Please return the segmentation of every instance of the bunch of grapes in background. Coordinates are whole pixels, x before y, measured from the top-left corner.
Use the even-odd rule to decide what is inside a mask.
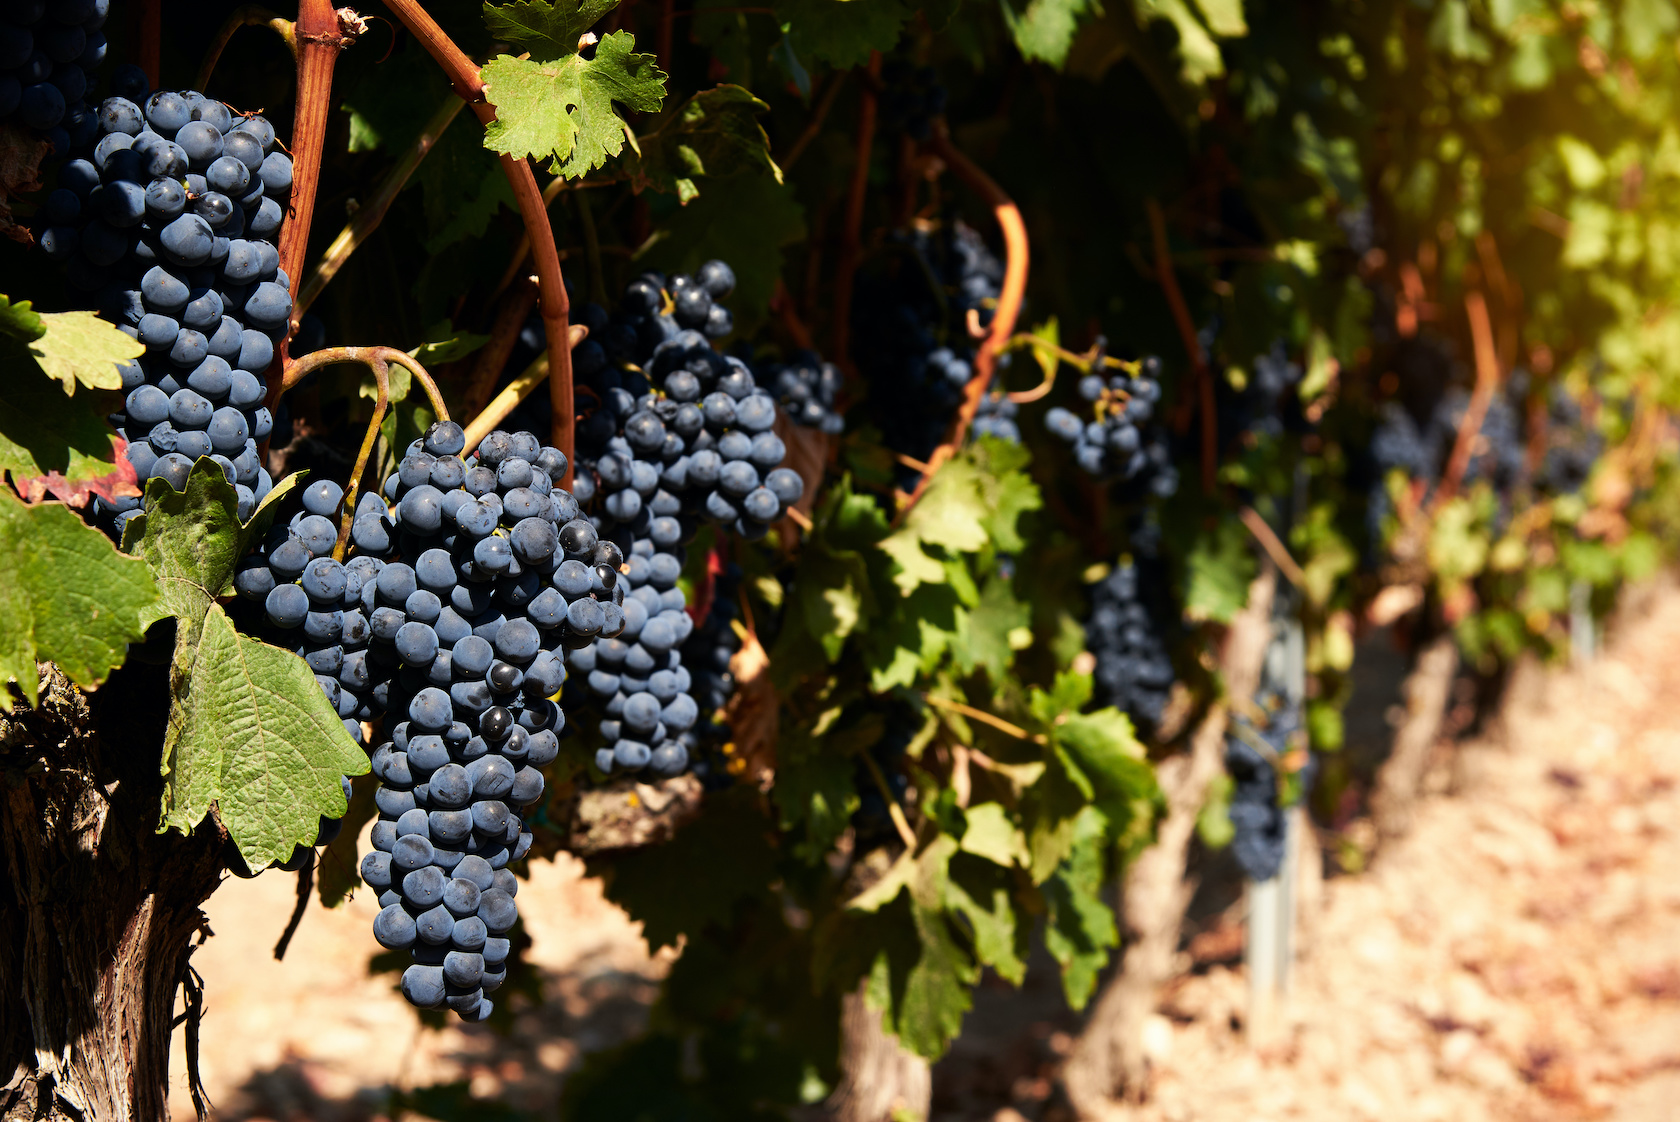
[[[1301,708],[1276,696],[1264,695],[1256,700],[1269,715],[1263,727],[1258,727],[1242,714],[1233,715],[1233,734],[1228,736],[1225,763],[1234,785],[1227,813],[1234,829],[1232,852],[1247,878],[1265,882],[1278,874],[1287,849],[1287,815],[1280,803],[1280,787],[1275,762],[1281,760],[1303,736]],[[1303,791],[1310,786],[1314,761],[1310,756],[1301,778]]]
[[[293,182],[290,158],[275,148],[275,130],[261,117],[237,117],[223,104],[196,93],[159,91],[138,104],[124,97],[107,98],[97,112],[98,141],[89,156],[68,161],[42,208],[41,245],[50,257],[65,264],[69,282],[123,330],[146,345],[145,355],[122,366],[124,402],[111,421],[128,443],[127,454],[141,481],[161,477],[180,490],[195,459],[211,455],[238,490],[240,516],[246,519],[273,484],[256,451],[272,429],[263,375],[288,324],[292,300],[275,245]],[[118,536],[140,498],[99,499],[98,513]]]
[[[95,135],[94,113],[83,99],[93,90],[93,74],[104,62],[108,43],[102,29],[109,15],[109,0],[8,0],[0,9],[0,122],[14,120],[42,135],[60,157],[89,143]],[[132,88],[138,75],[142,94],[145,80],[134,67],[123,67],[114,77],[119,93]]]
[[[844,430],[844,418],[835,408],[845,378],[834,364],[825,362],[814,352],[807,350],[795,351],[787,363],[767,365],[760,373],[760,383],[770,387],[789,419],[801,426],[815,428],[828,435],[838,435]]]
[[[885,131],[906,134],[916,140],[925,140],[930,136],[933,120],[944,113],[948,99],[948,91],[938,80],[936,71],[931,67],[915,65],[903,59],[894,58],[885,61],[881,68],[878,107],[882,126]]]
[[[1305,426],[1297,402],[1290,397],[1290,391],[1302,381],[1303,368],[1290,358],[1283,340],[1276,340],[1269,351],[1255,357],[1243,388],[1236,390],[1226,379],[1216,379],[1219,393],[1220,438],[1222,446],[1252,436],[1278,437],[1289,431],[1303,431]],[[1211,354],[1218,327],[1217,320],[1202,332],[1204,350]]]
[[[692,676],[691,691],[702,714],[693,734],[696,748],[695,771],[709,786],[727,786],[734,780],[732,768],[741,766],[725,749],[729,742],[729,731],[721,716],[736,692],[736,681],[730,665],[743,643],[736,629],[742,611],[738,600],[741,571],[739,565],[729,564],[714,571],[705,615],[681,648],[681,655]],[[708,563],[718,561],[714,551]]]
[[[1162,426],[1152,423],[1161,394],[1159,360],[1151,355],[1137,363],[1137,373],[1089,373],[1079,379],[1078,392],[1089,409],[1078,414],[1057,405],[1045,414],[1046,429],[1069,446],[1079,467],[1090,475],[1127,484],[1134,490],[1164,498],[1176,493],[1179,479]],[[1097,372],[1109,366],[1101,339],[1091,368]]]
[[[860,272],[854,287],[851,329],[854,362],[869,392],[861,412],[880,432],[887,448],[923,462],[944,439],[973,371],[972,327],[986,329],[1002,283],[1003,267],[974,230],[952,219],[932,231],[921,228],[895,232],[875,267]],[[898,469],[900,487],[911,488],[920,472],[902,464]]]
[[[1091,611],[1085,625],[1087,651],[1094,657],[1093,679],[1094,697],[1099,705],[1112,705],[1128,713],[1146,731],[1158,723],[1176,677],[1166,641],[1171,587],[1162,563],[1140,550],[1136,558],[1122,562],[1091,589]]]

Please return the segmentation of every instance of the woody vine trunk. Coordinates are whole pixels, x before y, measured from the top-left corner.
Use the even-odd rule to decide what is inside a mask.
[[[206,931],[200,905],[216,889],[221,873],[221,841],[215,829],[200,829],[193,837],[156,833],[162,783],[157,763],[168,694],[162,667],[138,664],[119,672],[95,695],[83,695],[53,667],[44,664],[40,704],[0,716],[0,1119],[150,1120],[167,1118],[168,1060],[177,991],[187,977],[195,934]]]

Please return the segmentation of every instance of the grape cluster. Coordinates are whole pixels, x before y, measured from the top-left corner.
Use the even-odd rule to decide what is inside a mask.
[[[1079,396],[1090,405],[1090,416],[1084,417],[1058,405],[1045,414],[1046,429],[1069,446],[1079,467],[1092,476],[1125,482],[1164,499],[1176,493],[1179,480],[1162,427],[1151,423],[1161,395],[1159,359],[1151,356],[1141,360],[1136,375],[1090,373],[1079,379]],[[1105,363],[1099,346],[1096,369]]]
[[[1018,406],[1000,386],[995,386],[980,402],[972,427],[975,435],[988,435],[1010,443],[1020,443],[1021,437],[1017,422]]]
[[[96,298],[102,314],[146,346],[146,355],[121,367],[125,400],[111,421],[128,443],[127,455],[141,481],[161,477],[180,490],[195,459],[211,455],[238,490],[241,518],[246,518],[273,484],[257,457],[257,446],[272,430],[263,375],[288,324],[292,300],[275,243],[291,188],[291,160],[275,147],[274,129],[261,117],[237,117],[223,104],[194,93],[159,91],[139,105],[123,96],[105,99],[97,113],[98,142],[89,156],[65,163],[43,209],[42,246],[52,258],[65,262],[71,286]],[[118,533],[140,499],[100,500],[100,510]]]
[[[1233,853],[1245,876],[1254,881],[1266,881],[1276,876],[1283,862],[1287,843],[1287,815],[1281,804],[1278,777],[1272,761],[1287,755],[1302,729],[1300,708],[1276,698],[1257,698],[1270,715],[1264,727],[1257,728],[1243,715],[1234,715],[1235,735],[1228,736],[1225,763],[1234,785],[1228,812],[1234,830]],[[1303,788],[1310,785],[1312,761],[1309,757],[1308,774],[1303,776]],[[1263,754],[1252,741],[1263,743],[1269,751]]]
[[[917,140],[926,140],[930,134],[933,120],[944,113],[948,97],[947,89],[937,80],[937,72],[930,66],[917,67],[902,59],[888,59],[882,66],[878,105],[883,128],[891,132],[902,132]]]
[[[1159,562],[1143,556],[1117,566],[1091,590],[1091,612],[1086,623],[1086,648],[1096,660],[1093,675],[1094,693],[1100,705],[1112,705],[1128,713],[1146,729],[1157,725],[1176,676],[1168,650],[1163,605],[1169,602],[1169,581]]]
[[[91,141],[95,133],[95,114],[83,100],[93,85],[92,73],[104,62],[108,43],[102,29],[109,15],[109,0],[9,0],[0,10],[0,121],[15,120],[46,137],[59,157]],[[116,78],[128,85],[138,71],[126,68]]]
[[[827,435],[839,435],[844,429],[844,419],[835,408],[844,380],[840,370],[832,363],[823,362],[815,352],[802,350],[794,353],[789,363],[769,366],[763,371],[763,381],[770,386],[790,420],[801,426],[818,429]]]
[[[869,391],[862,410],[891,450],[924,462],[945,437],[973,371],[969,321],[971,311],[979,328],[988,326],[1001,285],[1003,268],[976,232],[953,219],[932,230],[895,231],[878,263],[859,273],[854,289],[851,329],[855,364]],[[907,489],[913,487],[919,472],[901,464],[898,483]]]
[[[1290,408],[1289,392],[1303,379],[1303,368],[1291,359],[1282,340],[1276,340],[1269,351],[1255,357],[1251,376],[1240,392],[1231,392],[1228,384],[1221,384],[1221,441],[1227,442],[1251,433],[1261,436],[1279,437],[1292,428],[1299,428],[1302,420],[1298,408]],[[1211,340],[1203,346],[1211,353]]]
[[[1592,469],[1604,451],[1603,435],[1587,424],[1580,404],[1561,386],[1555,385],[1551,388],[1546,416],[1545,448],[1535,479],[1536,486],[1546,493],[1556,495],[1575,493],[1585,486]]]

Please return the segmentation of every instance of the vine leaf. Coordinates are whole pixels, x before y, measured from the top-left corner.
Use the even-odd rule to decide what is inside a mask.
[[[1119,935],[1113,912],[1100,896],[1105,877],[1105,859],[1110,824],[1096,807],[1086,807],[1075,820],[1072,846],[1067,857],[1043,887],[1048,913],[1044,944],[1063,969],[1063,986],[1069,1003],[1075,1010],[1082,1008],[1089,999],[1112,949],[1119,945]]]
[[[770,156],[769,140],[757,117],[769,111],[769,106],[739,85],[723,84],[695,95],[655,129],[639,138],[636,150],[626,159],[636,191],[649,188],[676,195],[684,206],[700,194],[695,177],[724,178],[746,171],[767,171],[779,185],[783,180],[782,171]]]
[[[1083,16],[1100,12],[1100,7],[1091,0],[1030,0],[1019,13],[1007,0],[1001,6],[1004,19],[1018,49],[1026,60],[1044,62],[1059,70],[1065,63],[1074,38]]]
[[[1257,567],[1246,529],[1233,517],[1222,520],[1213,532],[1199,535],[1189,553],[1185,607],[1186,619],[1228,623],[1247,602],[1247,591]]]
[[[548,60],[578,52],[580,38],[593,25],[617,6],[616,0],[579,0],[575,2],[546,3],[541,0],[516,0],[515,3],[499,6],[486,3],[484,9],[486,26],[494,37],[523,45],[534,59]]]
[[[615,109],[615,102],[634,112],[655,113],[663,103],[666,75],[656,67],[654,55],[633,53],[634,36],[620,30],[601,39],[590,59],[576,53],[547,62],[501,55],[482,69],[487,94],[497,107],[497,120],[486,129],[485,144],[492,150],[521,158],[548,159],[556,174],[577,179],[620,153],[627,141],[634,148],[636,139]]]
[[[61,383],[66,394],[74,394],[78,383],[93,389],[121,389],[122,381],[118,366],[144,354],[145,346],[90,311],[35,313],[28,301],[13,303],[0,295],[0,332],[24,343],[30,356],[48,377]]]
[[[38,698],[37,661],[54,661],[74,683],[88,690],[95,687],[126,659],[127,644],[142,639],[159,590],[143,561],[119,553],[102,533],[82,521],[70,508],[54,502],[28,506],[0,488],[0,620],[0,710],[10,710],[13,700],[5,682],[14,682],[31,706]]]
[[[146,513],[132,520],[125,538],[151,566],[162,594],[146,622],[173,615],[178,623],[172,674],[172,702],[161,766],[167,778],[160,828],[190,832],[213,808],[252,870],[289,858],[295,845],[311,842],[322,817],[345,814],[340,777],[368,771],[367,758],[347,732],[301,657],[240,634],[216,600],[229,591],[237,562],[297,477],[293,476],[272,491],[250,524],[239,523],[235,490],[215,464],[202,458],[190,473],[184,494],[155,479],[148,488]]]
[[[977,552],[989,543],[1000,552],[1015,552],[1025,546],[1016,526],[1020,514],[1042,506],[1042,496],[1025,470],[1030,454],[1024,449],[985,436],[941,468],[899,530],[879,545],[898,566],[893,581],[906,596],[923,583],[945,583],[951,576],[940,554],[929,555],[928,546],[944,553]]]
[[[25,481],[38,479],[69,483],[94,481],[93,490],[111,497],[118,482],[133,480],[131,469],[125,472],[117,457],[118,439],[102,420],[86,394],[68,397],[22,354],[23,346],[0,336],[0,365],[7,371],[0,381],[0,472],[8,473],[24,492],[31,490]],[[57,486],[45,486],[69,501]]]

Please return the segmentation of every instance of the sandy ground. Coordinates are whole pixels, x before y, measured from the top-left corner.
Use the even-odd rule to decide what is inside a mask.
[[[1123,1113],[1142,1122],[1313,1120],[1603,1120],[1641,1122],[1680,1118],[1680,591],[1666,585],[1631,602],[1605,653],[1584,670],[1519,672],[1500,719],[1483,739],[1439,747],[1415,832],[1382,852],[1366,873],[1308,882],[1292,993],[1268,1034],[1250,1032],[1247,986],[1240,963],[1241,903],[1205,924],[1148,1033],[1155,1069],[1149,1101]],[[490,1036],[468,1028],[421,1029],[384,976],[369,977],[371,900],[307,915],[284,964],[267,955],[293,903],[293,880],[276,875],[226,885],[208,905],[213,937],[194,959],[207,985],[202,1070],[219,1119],[364,1119],[382,1112],[389,1090],[457,1080],[539,1117],[552,1117],[559,1086],[581,1054],[635,1035],[666,964],[648,955],[635,928],[583,878],[577,862],[537,865],[520,896],[546,1003],[521,1016],[514,1042],[490,1055]],[[962,1039],[935,1071],[935,1119],[945,1122],[1066,1119],[1055,1076],[1080,1022],[1063,1004],[1055,976],[1040,965],[1022,990],[983,987]],[[191,1117],[178,1035],[173,1108]]]

